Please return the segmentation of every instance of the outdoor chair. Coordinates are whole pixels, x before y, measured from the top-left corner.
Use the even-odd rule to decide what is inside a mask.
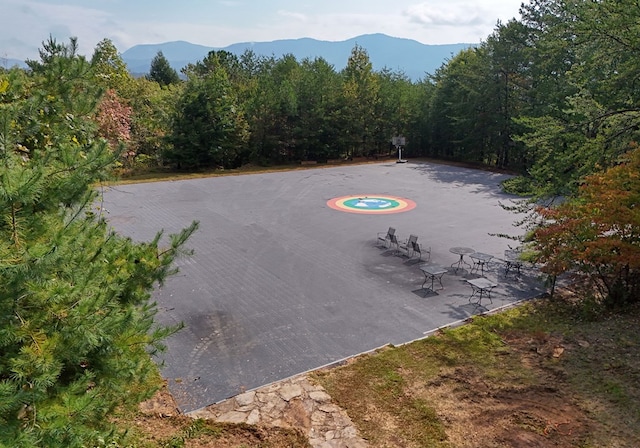
[[[415,245],[419,236],[411,234],[408,240],[402,243],[397,245],[397,252],[401,255],[409,257],[407,258],[412,258],[415,249]]]
[[[397,246],[397,240],[395,234],[396,229],[390,226],[386,233],[382,232],[377,234],[377,245],[383,247],[390,248],[393,243]]]
[[[518,275],[520,275],[523,262],[521,259],[522,252],[522,248],[518,248],[514,249],[509,249],[504,251],[505,257],[504,261],[505,263],[505,276],[509,274],[510,271],[514,271]]]
[[[395,247],[394,253],[397,253],[398,251],[399,243],[395,234],[391,234],[389,238],[388,245],[389,248]]]
[[[413,246],[413,250],[412,257],[418,255],[418,261],[422,261],[422,258],[423,254],[426,254],[426,262],[430,261],[431,249],[431,247],[425,247],[424,245],[422,248],[418,242],[414,242]]]

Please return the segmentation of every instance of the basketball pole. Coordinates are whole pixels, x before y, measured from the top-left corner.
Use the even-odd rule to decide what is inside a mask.
[[[395,146],[398,152],[398,159],[395,163],[406,163],[407,161],[403,159],[402,158],[402,147],[404,146],[405,142],[405,138],[402,136],[395,136],[392,138],[392,142]]]

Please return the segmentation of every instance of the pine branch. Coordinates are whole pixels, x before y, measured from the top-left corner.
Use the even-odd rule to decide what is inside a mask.
[[[18,224],[17,211],[20,210],[16,208],[15,203],[11,202],[11,228],[12,240],[17,248],[21,248],[21,243],[18,230]]]

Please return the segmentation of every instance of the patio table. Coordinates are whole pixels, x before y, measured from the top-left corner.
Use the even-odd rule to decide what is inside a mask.
[[[479,252],[474,253],[469,255],[473,262],[473,266],[470,272],[473,273],[474,269],[477,273],[480,269],[480,275],[484,277],[484,267],[488,264],[490,260],[494,258],[493,255],[488,254]]]
[[[423,264],[419,266],[425,277],[421,288],[425,290],[425,297],[429,290],[435,293],[434,282],[437,281],[440,285],[440,289],[444,289],[442,282],[442,276],[449,270],[446,268],[441,266],[435,265]],[[425,284],[430,280],[431,284],[430,288],[425,288]]]
[[[489,299],[492,304],[491,294],[491,290],[496,287],[498,284],[484,277],[479,277],[481,278],[469,279],[466,280],[472,288],[472,293],[469,299],[470,303],[474,297],[477,297],[476,305],[481,307],[481,303],[483,296]]]
[[[471,266],[468,262],[464,261],[464,255],[469,255],[475,253],[475,249],[468,247],[453,247],[448,250],[452,253],[459,255],[459,260],[451,265],[452,269],[455,265],[455,274],[461,268],[463,264],[467,265],[471,270]]]

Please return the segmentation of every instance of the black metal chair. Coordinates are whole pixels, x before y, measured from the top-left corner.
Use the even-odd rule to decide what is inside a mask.
[[[390,248],[395,241],[395,245],[397,246],[397,240],[395,236],[396,229],[390,226],[387,232],[379,232],[377,235],[377,245],[381,247]]]
[[[523,266],[523,261],[521,260],[522,250],[520,247],[515,249],[509,249],[504,251],[505,257],[505,276],[509,274],[510,271],[515,271],[517,275],[520,275],[522,266]]]
[[[418,261],[422,261],[422,258],[423,254],[427,254],[426,262],[430,261],[431,249],[431,247],[422,246],[416,241],[413,245],[413,252],[412,256],[415,256],[415,254],[418,254]]]
[[[408,258],[412,258],[415,250],[415,244],[417,243],[418,235],[411,234],[408,240],[402,243],[397,245],[397,253],[401,255],[407,256]]]

